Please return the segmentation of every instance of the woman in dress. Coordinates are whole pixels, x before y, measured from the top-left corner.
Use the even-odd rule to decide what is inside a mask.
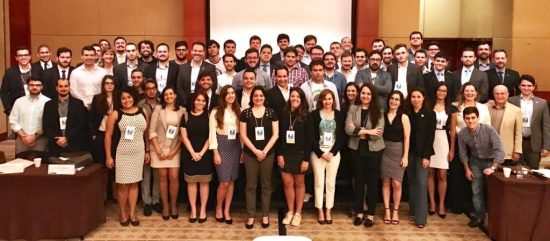
[[[322,225],[327,224],[332,224],[331,210],[334,205],[334,201],[336,177],[340,161],[340,155],[339,151],[344,139],[344,132],[343,127],[344,118],[341,112],[335,109],[337,99],[334,94],[330,89],[325,89],[320,92],[316,105],[316,109],[311,113],[314,131],[314,136],[311,157],[311,162],[314,175],[315,206],[318,210],[318,223]],[[326,212],[323,211],[323,199],[326,188]]]
[[[113,73],[114,62],[115,54],[115,50],[111,48],[109,48],[104,50],[103,49],[101,59],[99,65],[106,70],[109,75],[112,75]]]
[[[301,215],[305,193],[304,174],[308,170],[311,152],[311,147],[313,139],[313,134],[312,121],[308,109],[309,109],[305,95],[302,89],[295,87],[290,88],[288,104],[283,107],[282,113],[280,119],[279,138],[276,150],[277,164],[281,169],[281,175],[284,186],[284,190],[288,211],[282,223],[286,225],[299,226],[301,221]]]
[[[196,222],[198,217],[198,222],[203,223],[207,221],[206,206],[208,201],[209,189],[209,184],[212,178],[213,169],[213,160],[212,153],[209,149],[208,136],[209,120],[207,107],[209,99],[207,93],[201,89],[192,94],[189,113],[187,120],[183,119],[180,126],[181,135],[186,151],[183,151],[182,160],[184,178],[187,183],[188,196],[191,210],[189,221],[192,223]],[[196,206],[197,198],[197,184],[199,184],[200,208],[198,216]]]
[[[384,120],[374,85],[370,83],[365,83],[360,88],[360,95],[359,93],[360,104],[351,106],[347,114],[345,128],[346,133],[350,136],[348,146],[352,151],[353,158],[352,163],[355,180],[354,210],[356,214],[354,225],[360,225],[364,219],[366,227],[372,227],[374,223],[374,217],[378,195],[379,180],[380,174],[382,151],[385,147],[382,135],[384,131]],[[363,211],[365,199],[365,183],[367,187],[367,192],[366,196],[368,209],[366,210],[367,218],[365,219]]]
[[[454,159],[455,145],[457,114],[457,108],[448,101],[448,89],[444,82],[438,82],[435,95],[436,100],[433,106],[436,116],[436,128],[433,146],[436,154],[431,157],[428,175],[429,212],[428,210],[429,215],[436,214],[435,195],[435,177],[437,173],[439,204],[438,215],[441,219],[446,217],[445,203],[445,199],[447,188],[447,171],[449,168],[449,163]]]
[[[261,189],[262,227],[266,229],[269,225],[269,214],[272,190],[271,187],[272,171],[274,162],[274,146],[278,137],[279,127],[278,118],[274,110],[265,106],[265,96],[266,92],[262,86],[257,86],[252,89],[251,94],[250,108],[245,109],[241,114],[240,119],[240,138],[244,145],[243,155],[246,173],[246,189],[245,193],[246,199],[246,206],[248,217],[246,224],[247,229],[253,228],[254,220],[256,209],[256,195],[258,181],[260,183]]]
[[[409,200],[410,220],[413,220],[418,228],[424,228],[427,222],[427,185],[428,169],[431,156],[434,155],[433,144],[434,140],[436,123],[435,112],[427,106],[425,93],[420,89],[416,88],[411,91],[409,98],[410,102],[409,115],[411,126],[410,144],[409,153],[409,164],[407,167],[407,172],[409,183]]]
[[[151,119],[149,132],[151,155],[151,167],[157,169],[159,176],[159,187],[161,199],[163,203],[162,218],[167,221],[171,216],[174,220],[179,217],[177,209],[177,200],[179,188],[180,147],[182,142],[178,134],[178,127],[182,118],[186,114],[184,108],[178,105],[175,89],[171,86],[167,86],[162,92],[160,105],[156,105],[152,114]]]
[[[388,224],[390,223],[395,225],[399,224],[399,215],[398,211],[402,193],[402,182],[405,169],[408,165],[410,126],[410,122],[408,117],[404,112],[404,108],[405,100],[403,94],[399,91],[394,91],[390,93],[387,104],[388,108],[385,118],[384,132],[383,135],[385,145],[385,149],[382,156],[381,173],[383,181],[382,191],[385,210],[384,223]],[[390,207],[390,194],[392,194],[393,200],[393,211]],[[393,192],[390,191],[393,187]]]
[[[106,164],[107,168],[115,168],[115,181],[117,184],[117,196],[119,207],[119,218],[121,226],[127,226],[131,223],[134,227],[140,224],[135,211],[138,197],[138,184],[142,179],[144,162],[149,164],[150,158],[147,141],[148,125],[148,120],[146,111],[137,106],[138,92],[133,88],[125,88],[121,92],[117,99],[119,102],[120,108],[112,112],[107,119],[106,124],[105,140]],[[126,213],[126,205],[130,206],[129,217]]]
[[[239,137],[239,123],[238,118],[240,114],[240,108],[236,98],[235,90],[231,85],[227,85],[221,88],[218,103],[211,103],[217,105],[212,111],[210,115],[209,126],[209,147],[213,152],[213,159],[216,171],[219,181],[217,192],[215,217],[218,222],[224,222],[232,225],[233,221],[230,213],[230,209],[234,193],[235,181],[239,176],[239,164],[242,159],[242,149]]]

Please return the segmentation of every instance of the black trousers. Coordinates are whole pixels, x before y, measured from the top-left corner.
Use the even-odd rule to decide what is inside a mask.
[[[363,213],[363,208],[365,193],[365,188],[363,188],[366,183],[367,189],[366,201],[368,206],[367,215],[374,215],[379,195],[379,183],[381,167],[382,152],[370,152],[366,155],[361,155],[356,151],[352,152],[353,158],[352,163],[355,181],[355,192],[353,205],[355,213]]]

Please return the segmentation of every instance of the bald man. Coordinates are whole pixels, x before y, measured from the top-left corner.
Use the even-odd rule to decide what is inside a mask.
[[[504,165],[518,165],[522,151],[522,114],[520,108],[508,102],[507,100],[509,96],[508,88],[504,85],[498,85],[493,89],[494,105],[488,104],[491,118],[491,124],[499,135],[502,143],[505,155],[505,161]]]

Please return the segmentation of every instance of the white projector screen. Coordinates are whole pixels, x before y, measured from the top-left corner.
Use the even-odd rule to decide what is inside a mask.
[[[210,38],[220,42],[221,54],[223,54],[223,42],[228,39],[233,39],[237,44],[236,54],[239,59],[249,47],[249,37],[257,34],[262,40],[262,44],[270,44],[273,48],[273,54],[279,51],[276,39],[278,34],[285,33],[290,36],[290,45],[303,44],[303,37],[309,34],[316,35],[318,45],[322,46],[325,51],[329,50],[330,43],[336,41],[340,42],[342,37],[351,36],[352,22],[352,0],[254,0],[210,0],[209,5]]]

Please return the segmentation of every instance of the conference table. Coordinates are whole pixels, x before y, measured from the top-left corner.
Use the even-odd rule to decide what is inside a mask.
[[[37,168],[33,166],[27,167],[23,173],[13,174],[0,174],[0,239],[19,239],[34,240],[43,239],[80,238],[106,221],[104,198],[106,192],[107,178],[107,172],[105,168],[98,164],[89,165],[74,175],[47,175],[48,166],[44,164]]]
[[[550,179],[540,179],[530,174],[523,176],[523,179],[517,179],[513,174],[510,178],[505,178],[502,172],[497,172],[489,176],[488,185],[488,202],[489,234],[490,238],[500,241],[512,240],[515,241],[530,240],[537,241],[546,241],[550,240]]]

